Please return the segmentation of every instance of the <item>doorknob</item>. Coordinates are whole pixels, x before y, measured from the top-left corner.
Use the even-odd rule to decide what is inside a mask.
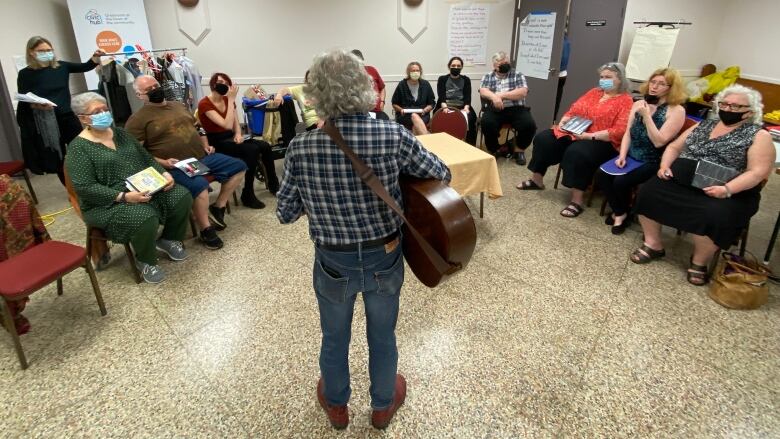
[[[549,74],[550,73],[553,73],[558,71],[559,70],[555,68],[552,68],[548,69]]]

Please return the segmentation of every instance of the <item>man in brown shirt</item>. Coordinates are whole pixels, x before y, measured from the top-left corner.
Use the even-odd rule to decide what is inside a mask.
[[[219,249],[224,245],[215,232],[226,227],[224,220],[225,207],[229,198],[244,177],[246,166],[243,161],[215,152],[205,136],[200,136],[196,128],[196,119],[182,103],[165,101],[163,90],[153,76],[143,75],[135,79],[134,86],[137,96],[144,102],[144,106],[129,118],[125,126],[126,130],[140,141],[158,162],[170,172],[176,182],[186,187],[191,192],[193,199],[193,213],[200,230],[200,238],[206,247],[212,249]],[[221,190],[214,204],[209,206],[208,181],[202,176],[189,177],[186,173],[175,166],[177,162],[189,158],[195,158],[208,167],[212,176],[221,183]]]

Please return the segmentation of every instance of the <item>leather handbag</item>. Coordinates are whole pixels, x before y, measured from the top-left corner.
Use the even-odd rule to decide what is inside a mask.
[[[771,273],[769,269],[758,263],[755,257],[751,255],[747,258],[728,252],[722,252],[720,256],[710,284],[709,295],[715,302],[727,308],[734,309],[755,309],[766,303],[768,292],[768,278]]]

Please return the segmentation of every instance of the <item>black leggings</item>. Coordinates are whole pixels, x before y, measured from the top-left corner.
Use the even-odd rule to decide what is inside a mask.
[[[548,129],[539,133],[534,139],[533,155],[528,165],[530,171],[544,175],[549,167],[560,163],[563,174],[562,184],[567,187],[584,191],[591,184],[593,177],[599,166],[608,160],[617,156],[617,153],[610,142],[589,140],[583,140],[573,141],[568,135],[557,139],[552,130]]]
[[[659,166],[657,163],[646,163],[626,174],[618,176],[611,175],[599,170],[596,177],[596,186],[604,191],[608,202],[612,210],[616,216],[621,216],[629,212],[630,208],[632,190],[649,179],[657,173]]]
[[[275,169],[272,148],[267,142],[255,139],[249,139],[239,144],[233,141],[233,131],[227,131],[222,133],[208,134],[209,143],[213,146],[217,152],[240,159],[246,163],[247,169],[245,176],[245,182],[242,195],[248,195],[254,191],[253,187],[259,159],[265,168],[268,187],[269,191],[274,194],[279,190],[279,183]]]

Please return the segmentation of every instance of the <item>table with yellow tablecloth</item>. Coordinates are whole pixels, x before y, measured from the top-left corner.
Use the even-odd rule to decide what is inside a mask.
[[[490,198],[497,198],[503,196],[495,158],[491,155],[446,133],[438,133],[417,136],[424,147],[440,158],[450,169],[452,176],[450,186],[462,196],[480,194],[480,217],[483,217],[484,194],[487,193]]]

